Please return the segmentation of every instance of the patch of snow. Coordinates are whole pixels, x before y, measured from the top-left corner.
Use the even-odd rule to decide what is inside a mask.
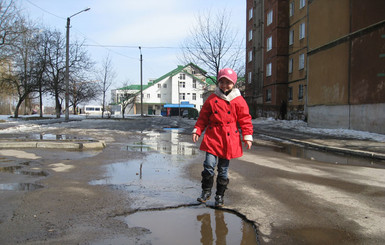
[[[303,121],[299,120],[276,120],[272,118],[259,118],[252,120],[253,125],[256,126],[261,125],[259,126],[277,127],[281,128],[294,130],[300,132],[316,134],[334,136],[347,137],[351,138],[360,139],[371,140],[379,142],[385,142],[385,134],[380,134],[363,131],[344,129],[341,128],[339,129],[315,128],[309,127],[307,123]]]

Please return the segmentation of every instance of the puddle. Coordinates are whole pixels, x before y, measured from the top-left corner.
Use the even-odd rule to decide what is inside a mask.
[[[150,153],[145,156],[144,159],[140,159],[110,164],[104,167],[105,174],[103,179],[95,180],[88,183],[92,185],[107,185],[113,188],[125,191],[129,194],[133,193],[135,200],[133,200],[132,207],[142,207],[142,205],[170,205],[191,202],[191,197],[197,195],[198,184],[189,180],[182,178],[183,164],[187,161],[176,161],[172,156],[162,154]]]
[[[223,210],[216,210],[208,208],[197,207],[185,208],[161,210],[163,211],[140,211],[122,218],[130,228],[139,227],[149,230],[149,234],[144,236],[138,243],[143,244],[166,245],[173,244],[246,244],[250,245],[257,244],[257,236],[254,228],[252,224],[243,220],[236,215]],[[94,245],[101,244],[126,244],[126,238],[115,238],[117,239],[106,240],[90,243]]]
[[[385,168],[385,161],[377,161],[370,159],[356,157],[340,154],[333,153],[317,150],[306,148],[299,146],[286,144],[281,148],[274,148],[275,151],[283,152],[288,154],[292,156],[316,161],[337,164],[343,164],[350,165],[363,166],[381,168]]]
[[[17,136],[13,137],[14,139],[31,140],[53,140],[57,141],[64,140],[90,140],[90,138],[86,138],[72,135],[58,134],[29,134],[27,135]]]
[[[186,240],[190,244],[257,244],[257,240],[256,233],[253,226],[249,223],[244,221],[234,214],[221,210],[217,210],[205,208],[179,208],[160,211],[137,212],[124,218],[129,227],[142,227],[148,229],[152,233],[147,236],[152,244],[186,244]]]
[[[0,190],[20,191],[30,191],[42,188],[44,187],[41,185],[30,183],[9,183],[7,184],[0,184]]]
[[[164,128],[164,131],[160,132],[153,131],[149,131],[143,132],[146,134],[140,141],[130,145],[127,145],[125,150],[129,151],[133,151],[146,152],[155,151],[160,153],[172,155],[187,156],[193,156],[198,154],[199,150],[196,144],[191,143],[182,141],[179,138],[181,132],[185,129],[179,128]]]
[[[47,173],[43,171],[30,171],[20,170],[24,167],[20,166],[8,166],[6,167],[0,167],[0,172],[3,173],[19,174],[23,175],[34,176],[48,176],[48,173]]]

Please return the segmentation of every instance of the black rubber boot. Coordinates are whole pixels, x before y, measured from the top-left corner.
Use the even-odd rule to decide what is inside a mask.
[[[218,207],[222,207],[224,205],[224,201],[223,199],[225,191],[227,188],[228,182],[229,184],[229,179],[219,178],[218,176],[217,181],[217,188],[215,200],[215,206]]]
[[[207,171],[203,171],[202,174],[202,182],[201,180],[202,186],[202,192],[200,197],[198,197],[197,201],[204,203],[211,198],[211,190],[213,185],[214,179],[214,177],[210,175]]]

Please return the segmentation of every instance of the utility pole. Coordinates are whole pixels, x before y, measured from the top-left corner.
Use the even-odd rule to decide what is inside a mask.
[[[65,117],[65,121],[69,121],[69,41],[70,33],[69,35],[70,23],[70,18],[71,18],[76,15],[90,10],[90,8],[87,8],[74,14],[67,18],[66,33],[66,62],[65,81],[65,105],[66,110]]]
[[[143,117],[143,83],[142,68],[142,64],[143,58],[142,60],[141,46],[139,46],[140,54],[140,76],[141,92],[141,117]]]

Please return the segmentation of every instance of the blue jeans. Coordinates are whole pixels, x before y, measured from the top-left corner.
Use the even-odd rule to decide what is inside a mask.
[[[226,159],[222,159],[210,153],[206,152],[206,158],[203,164],[204,168],[204,171],[208,172],[211,175],[209,176],[214,176],[215,172],[215,168],[217,164],[217,158],[218,160],[218,178],[228,179],[228,171],[230,160]]]

